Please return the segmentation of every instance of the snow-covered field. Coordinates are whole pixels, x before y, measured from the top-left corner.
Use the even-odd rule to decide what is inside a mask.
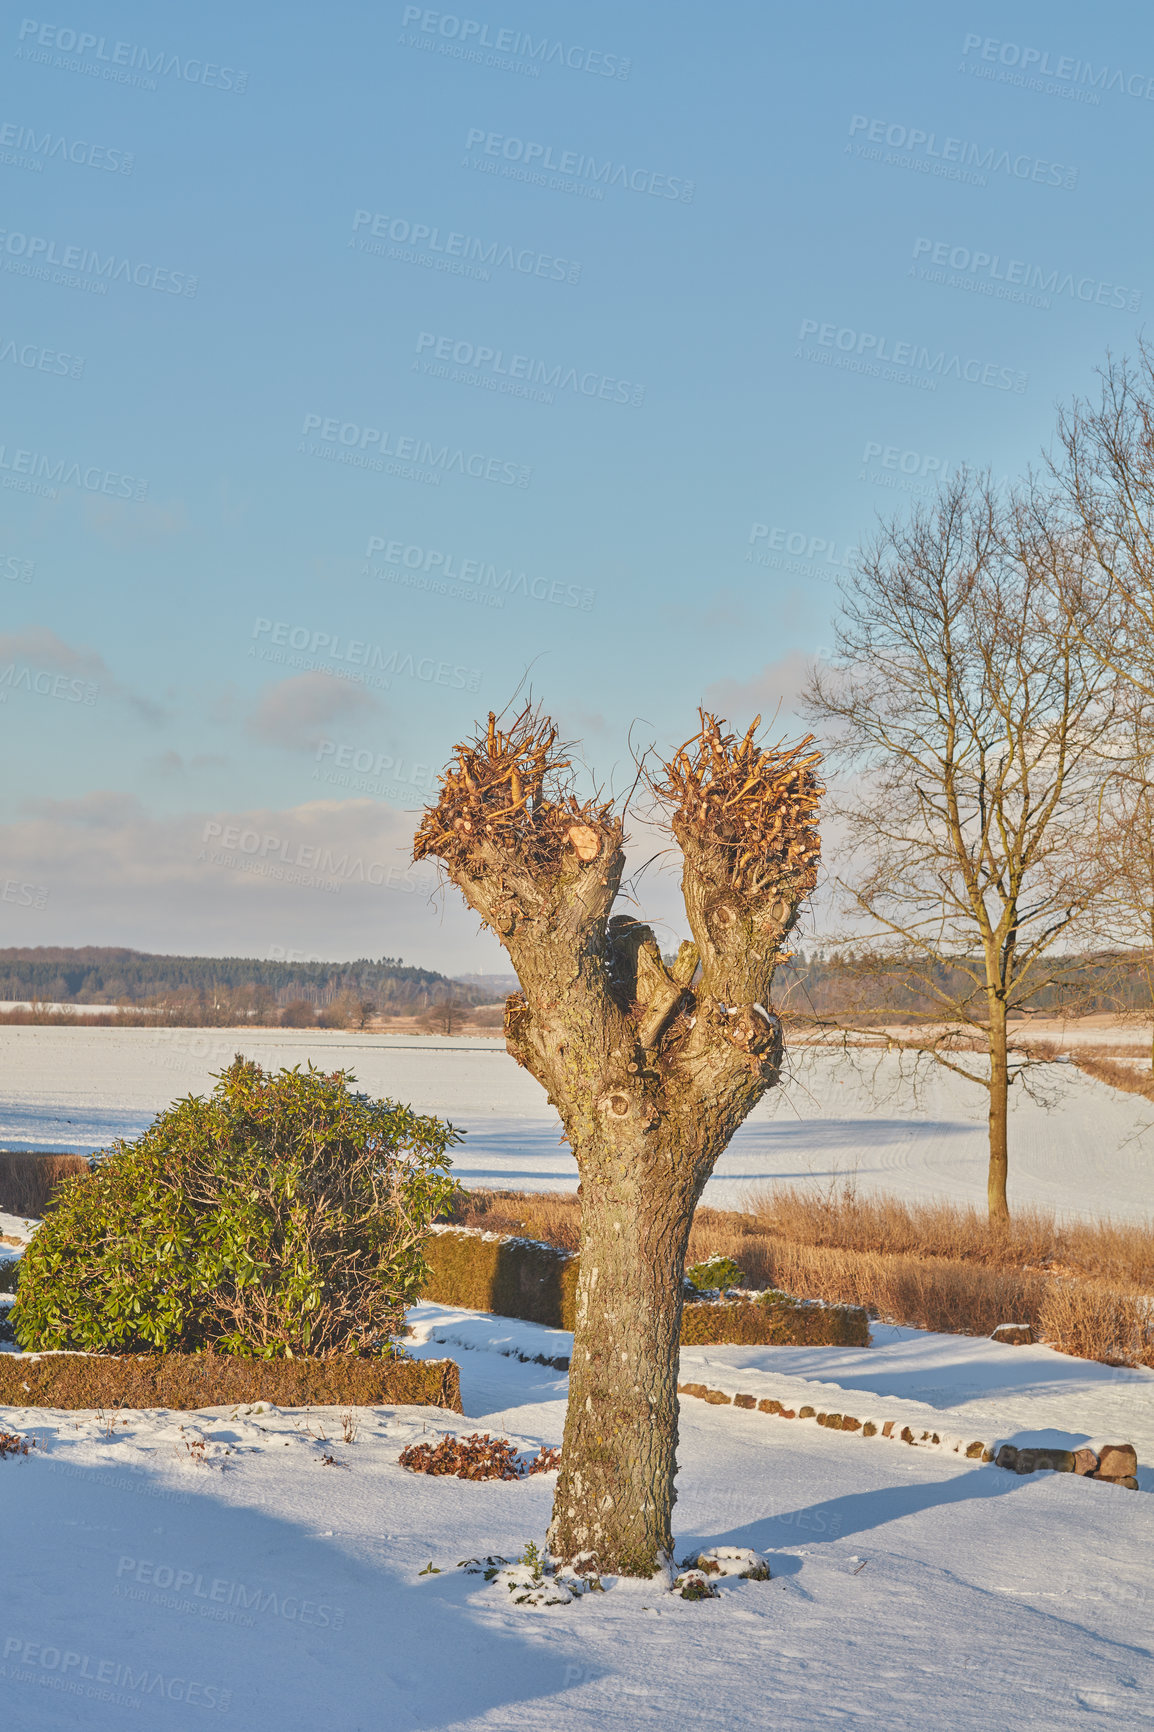
[[[579,1732],[663,1726],[808,1731],[859,1724],[920,1732],[1154,1726],[1149,1560],[1154,1539],[1154,1372],[1101,1366],[1033,1348],[877,1326],[872,1349],[715,1347],[683,1349],[681,1379],[989,1443],[1135,1443],[1140,1493],[1053,1473],[1022,1477],[959,1456],[682,1398],[677,1555],[709,1545],[754,1547],[771,1559],[771,1582],[723,1582],[720,1599],[690,1604],[649,1584],[616,1584],[563,1607],[516,1607],[502,1587],[456,1569],[459,1560],[543,1543],[554,1476],[482,1484],[407,1474],[396,1459],[407,1442],[449,1431],[492,1430],[530,1447],[561,1442],[567,1378],[527,1358],[568,1354],[565,1333],[427,1303],[411,1312],[416,1354],[459,1361],[466,1419],[424,1409],[359,1409],[351,1442],[336,1411],[226,1409],[93,1415],[0,1409],[0,1429],[36,1439],[31,1454],[0,1459],[6,1592],[0,1627],[0,1725],[181,1732],[216,1721],[269,1732],[408,1732],[420,1728]],[[363,1087],[447,1116],[469,1132],[457,1166],[466,1182],[543,1188],[575,1184],[575,1168],[540,1089],[491,1041],[298,1033],[15,1028],[0,1029],[0,1146],[89,1150],[138,1131],[175,1096],[204,1091],[238,1046],[268,1066],[312,1060],[353,1069]],[[722,1158],[709,1200],[734,1204],[756,1182],[841,1172],[907,1196],[983,1197],[985,1153],[980,1093],[941,1073],[915,1098],[884,1054],[870,1083],[825,1052],[795,1054],[790,1082],[762,1106]],[[1053,1110],[1019,1099],[1012,1120],[1011,1198],[1132,1217],[1154,1213],[1154,1109],[1057,1064],[1047,1070]]]
[[[447,1117],[469,1133],[454,1162],[465,1183],[530,1189],[573,1188],[577,1170],[540,1087],[508,1057],[500,1040],[394,1036],[327,1031],[133,1030],[16,1026],[0,1029],[0,1147],[88,1151],[142,1130],[157,1111],[182,1094],[204,1092],[238,1047],[267,1066],[313,1062],[352,1069],[365,1089]],[[760,1105],[721,1157],[705,1198],[717,1206],[736,1206],[748,1187],[775,1180],[855,1173],[861,1184],[913,1198],[945,1197],[984,1204],[986,1177],[984,1091],[941,1070],[932,1074],[918,1096],[898,1076],[898,1059],[872,1052],[859,1072],[830,1052],[801,1048],[790,1054],[790,1077]],[[1052,1105],[1043,1106],[1018,1093],[1012,1098],[1010,1204],[1034,1202],[1065,1211],[1141,1219],[1154,1216],[1154,1105],[1087,1078],[1072,1065],[1052,1064],[1042,1072]]]
[[[413,1313],[419,1355],[459,1359],[467,1420],[422,1409],[360,1409],[356,1440],[346,1444],[336,1411],[244,1410],[92,1416],[0,1410],[0,1426],[37,1436],[40,1448],[0,1462],[7,1589],[0,1636],[2,1723],[19,1729],[173,1730],[219,1723],[272,1732],[405,1732],[418,1728],[593,1732],[606,1728],[821,1729],[852,1726],[957,1732],[1154,1725],[1149,1591],[1154,1475],[1143,1467],[1139,1494],[1053,1473],[1023,1478],[954,1457],[683,1398],[676,1526],[680,1554],[706,1544],[752,1546],[770,1556],[772,1581],[722,1583],[720,1599],[695,1604],[635,1583],[555,1608],[517,1608],[503,1589],[456,1569],[459,1560],[494,1552],[510,1557],[545,1535],[554,1477],[482,1484],[413,1476],[396,1464],[406,1442],[445,1431],[494,1430],[532,1446],[561,1441],[566,1378],[500,1351],[567,1351],[567,1336],[427,1304]],[[809,1399],[841,1410],[899,1412],[950,1432],[1023,1441],[1135,1441],[1142,1462],[1154,1458],[1154,1372],[1108,1369],[1033,1349],[879,1327],[873,1349],[686,1348],[682,1378]],[[200,1440],[207,1460],[197,1466],[186,1445]]]

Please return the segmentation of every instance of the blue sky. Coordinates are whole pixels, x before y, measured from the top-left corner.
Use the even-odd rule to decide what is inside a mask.
[[[1147,8],[855,6],[624,7],[472,0],[458,13],[406,6],[107,5],[65,16],[10,13],[3,27],[0,258],[0,719],[8,771],[0,820],[0,944],[121,943],[154,950],[341,956],[390,953],[454,970],[500,965],[474,921],[405,866],[412,816],[457,738],[526,678],[610,786],[631,781],[630,743],[679,742],[705,700],[739,723],[789,707],[804,665],[828,643],[836,577],[882,512],[906,508],[961,461],[1019,473],[1049,438],[1056,404],[1090,387],[1107,350],[1132,350],[1154,291],[1145,191],[1154,125],[1154,24]],[[675,878],[649,877],[645,902],[676,931]]]

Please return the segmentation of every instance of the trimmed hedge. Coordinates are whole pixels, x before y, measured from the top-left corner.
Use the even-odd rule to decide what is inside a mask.
[[[686,1346],[732,1344],[870,1346],[869,1318],[864,1308],[801,1300],[773,1291],[757,1298],[724,1299],[717,1302],[687,1302],[682,1310],[681,1343]]]
[[[263,1360],[206,1353],[114,1356],[54,1353],[42,1356],[0,1354],[0,1405],[73,1410],[111,1408],[194,1410],[208,1407],[260,1402],[280,1406],[338,1405],[353,1406],[407,1405],[440,1407],[461,1414],[458,1366],[452,1360],[364,1359],[348,1356]]]
[[[538,1241],[486,1234],[474,1229],[440,1228],[431,1233],[425,1245],[425,1259],[430,1272],[421,1297],[435,1302],[479,1310],[572,1331],[580,1257]],[[758,1298],[688,1301],[683,1306],[681,1344],[870,1345],[867,1312],[860,1306],[819,1304],[772,1292]]]
[[[579,1257],[539,1241],[483,1234],[473,1229],[438,1229],[431,1232],[422,1250],[430,1273],[420,1296],[435,1302],[484,1311],[568,1330],[573,1330]]]

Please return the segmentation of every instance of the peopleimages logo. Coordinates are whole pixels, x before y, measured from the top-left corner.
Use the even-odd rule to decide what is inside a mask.
[[[863,468],[858,479],[871,481],[878,485],[922,491],[922,484],[932,485],[946,478],[950,471],[950,464],[942,457],[895,445],[883,445],[880,441],[868,440],[864,446],[861,461],[863,465],[879,464],[879,472]]]
[[[501,485],[528,488],[532,474],[531,467],[445,445],[410,435],[397,435],[386,429],[308,413],[304,418],[302,434],[316,433],[321,444],[303,440],[297,451],[380,473],[405,473],[408,465],[419,479],[429,474],[438,484],[443,473],[456,473]]]
[[[82,377],[85,367],[85,360],[38,344],[23,343],[16,339],[0,337],[0,362],[6,361],[30,371],[35,370],[63,377],[78,379]]]
[[[1003,173],[1017,179],[1072,190],[1077,184],[1080,170],[1024,153],[994,146],[982,146],[962,138],[943,136],[918,128],[856,114],[851,117],[848,135],[857,142],[845,145],[846,150],[864,158],[985,186],[988,174]]]
[[[100,293],[107,292],[108,282],[123,281],[147,289],[191,298],[196,296],[198,281],[195,276],[112,253],[102,255],[94,249],[25,233],[0,229],[0,262],[5,270],[58,281],[70,275]]]
[[[405,867],[350,854],[347,847],[337,850],[319,843],[305,843],[271,833],[208,819],[204,825],[201,848],[195,857],[197,863],[222,867],[283,884],[338,894],[346,883],[364,884],[411,894],[433,887],[434,880],[413,877]]]
[[[37,669],[12,661],[0,668],[0,703],[6,703],[9,691],[23,691],[75,704],[94,705],[99,697],[100,686],[93,682],[43,669]]]
[[[825,564],[844,570],[851,568],[857,561],[859,549],[852,545],[841,548],[834,540],[780,527],[753,523],[748,538],[749,547],[754,551],[746,555],[747,562],[779,564],[779,561],[758,557],[767,553],[785,554],[792,560],[800,560],[810,565]]]
[[[645,386],[561,364],[550,364],[534,358],[486,345],[421,331],[415,344],[418,357],[429,353],[431,360],[414,362],[415,371],[518,396],[528,396],[552,403],[554,392],[570,391],[574,394],[638,408],[644,400]]]
[[[475,693],[479,688],[481,673],[480,669],[451,664],[426,656],[415,658],[413,654],[355,639],[344,639],[337,633],[312,629],[307,626],[257,617],[252,632],[253,639],[268,638],[269,644],[277,649],[284,647],[324,662],[344,664],[348,668],[376,671],[391,678],[406,676],[427,683]],[[283,661],[283,656],[266,653],[262,643],[259,659]],[[250,647],[249,656],[259,653]],[[355,672],[347,677],[357,680]]]
[[[482,49],[529,63],[533,75],[538,76],[542,65],[562,66],[571,70],[622,80],[629,78],[631,61],[614,54],[587,48],[544,36],[535,38],[527,32],[511,28],[492,27],[484,22],[409,5],[403,9],[402,27],[413,26],[432,41],[401,38],[402,44],[447,53],[457,52],[455,57],[486,61],[486,56],[476,52]]]
[[[49,892],[47,886],[23,883],[18,880],[4,880],[0,892],[0,900],[36,910],[43,910],[46,906]]]
[[[478,238],[436,226],[359,209],[354,213],[353,234],[359,238],[349,242],[361,251],[421,264],[453,274],[462,274],[488,281],[490,270],[507,269],[519,274],[557,282],[578,283],[582,269],[581,264],[532,249]],[[368,236],[358,234],[367,227]]]
[[[232,1691],[222,1685],[149,1670],[147,1666],[94,1655],[9,1635],[4,1641],[2,1673],[11,1681],[47,1685],[62,1692],[139,1708],[146,1696],[219,1712],[228,1712]]]
[[[80,140],[72,140],[49,131],[39,132],[33,127],[11,122],[0,123],[0,147],[28,153],[33,159],[60,160],[108,172],[133,173],[135,160],[133,153]],[[36,160],[35,167],[42,168],[42,162]]]
[[[436,792],[437,772],[433,766],[417,762],[406,767],[404,760],[385,753],[374,753],[372,749],[325,738],[318,742],[315,755],[318,764],[331,758],[335,767],[380,779],[390,777],[397,782],[429,793]]]
[[[58,51],[58,55],[75,56],[71,61],[57,58],[54,64],[61,69],[81,71],[117,82],[144,83],[146,88],[156,89],[152,74],[240,94],[246,89],[248,74],[216,63],[123,41],[112,42],[104,36],[25,18],[19,28],[19,42],[28,46],[16,49],[17,58],[52,64],[52,54],[35,50]],[[145,74],[145,81],[132,77],[133,72]]]
[[[345,1618],[344,1609],[297,1595],[286,1595],[257,1585],[220,1578],[208,1578],[198,1571],[169,1564],[121,1556],[116,1573],[118,1582],[127,1575],[132,1583],[169,1592],[174,1596],[187,1595],[196,1600],[207,1601],[212,1608],[238,1608],[319,1627],[342,1628]],[[179,1601],[175,1609],[184,1609]]]
[[[35,562],[12,554],[0,552],[0,580],[23,583],[32,583],[35,572]]]
[[[474,599],[490,606],[502,607],[506,598],[518,596],[585,612],[592,610],[597,592],[584,586],[529,576],[523,571],[474,558],[462,558],[453,552],[371,535],[366,548],[366,559],[382,556],[382,567],[366,566],[363,574],[414,588]]]
[[[496,173],[517,171],[515,176],[548,185],[545,176],[553,175],[576,186],[586,186],[591,196],[602,197],[600,187],[615,186],[656,197],[688,203],[693,201],[695,186],[694,182],[608,159],[601,161],[591,155],[571,150],[555,150],[551,145],[472,127],[466,138],[466,166],[487,167]],[[486,158],[496,158],[498,162],[486,163]]]
[[[997,298],[1049,305],[1048,297],[1065,296],[1084,303],[1137,312],[1143,292],[1073,272],[1045,268],[989,252],[919,236],[913,244],[913,260],[927,260],[935,269],[934,274],[920,268],[917,274],[950,286],[972,286],[965,279],[978,279],[972,285]]]
[[[1050,51],[974,34],[966,34],[962,50],[964,63],[972,55],[977,56],[963,69],[977,72],[982,62],[1026,75],[1021,81],[1028,84],[1033,79],[1051,78],[1095,91],[1111,91],[1141,100],[1154,100],[1154,75],[1129,72],[1104,64],[1096,70],[1091,63],[1070,56],[1052,57]]]
[[[75,486],[84,491],[101,493],[108,496],[141,501],[148,495],[148,481],[98,467],[51,457],[35,451],[0,444],[0,472],[4,472],[2,486],[18,491],[36,493],[51,498],[56,497],[55,489],[60,486]]]
[[[805,318],[801,323],[795,358],[818,361],[875,377],[883,377],[900,382],[899,374],[918,376],[926,389],[935,389],[938,379],[954,378],[989,388],[1024,393],[1029,379],[1025,372],[943,350],[932,351],[927,345],[903,340],[895,341],[886,336]],[[815,351],[801,346],[812,337],[821,347]]]

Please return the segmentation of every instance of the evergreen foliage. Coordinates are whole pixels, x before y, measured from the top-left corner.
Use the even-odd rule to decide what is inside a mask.
[[[421,1249],[430,1223],[456,1194],[447,1150],[463,1138],[448,1123],[351,1090],[351,1073],[294,1068],[271,1074],[238,1055],[209,1098],[189,1096],[161,1114],[140,1138],[96,1159],[90,1172],[65,1180],[24,1257],[12,1320],[19,1343],[27,1350],[215,1352],[264,1358],[385,1351],[428,1273]]]

